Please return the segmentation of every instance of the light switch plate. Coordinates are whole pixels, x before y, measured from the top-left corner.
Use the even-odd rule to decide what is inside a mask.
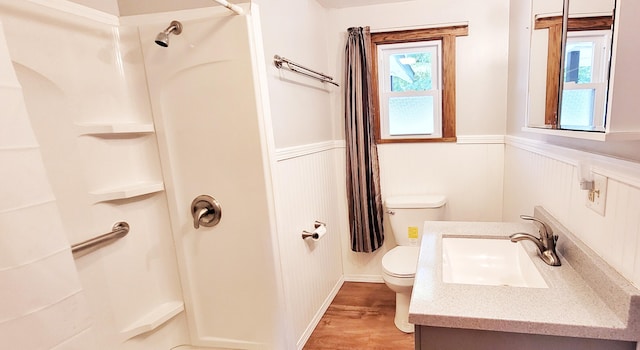
[[[594,186],[593,193],[590,197],[590,191],[587,191],[586,196],[586,206],[602,216],[606,215],[605,214],[605,209],[607,193],[607,182],[608,178],[599,174],[595,173],[593,174],[594,180]]]

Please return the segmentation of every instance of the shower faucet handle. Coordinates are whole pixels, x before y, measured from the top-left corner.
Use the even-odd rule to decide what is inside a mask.
[[[212,227],[216,225],[220,222],[222,214],[222,209],[220,203],[214,198],[208,195],[200,195],[193,200],[191,206],[191,211],[193,218],[194,229],[198,229],[201,226],[208,227]]]
[[[204,216],[209,214],[210,209],[206,207],[203,207],[193,215],[194,221],[194,228],[197,229],[199,228],[201,220],[202,221],[204,217]]]

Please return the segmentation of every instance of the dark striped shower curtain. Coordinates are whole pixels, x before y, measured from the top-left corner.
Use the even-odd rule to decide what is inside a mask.
[[[381,247],[384,241],[384,237],[382,220],[383,216],[378,165],[378,157],[371,122],[371,71],[370,38],[369,27],[353,27],[348,29],[348,39],[345,52],[346,61],[345,90],[345,124],[347,195],[349,214],[351,250],[357,252],[372,252]]]

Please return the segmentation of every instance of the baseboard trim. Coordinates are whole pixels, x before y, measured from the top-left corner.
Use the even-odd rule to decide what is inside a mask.
[[[347,282],[354,282],[373,283],[384,283],[384,281],[381,275],[345,275],[344,277],[344,281]]]
[[[298,350],[302,350],[304,346],[310,337],[322,318],[332,302],[338,293],[345,281],[344,278],[340,278],[333,288],[332,290],[323,303],[321,307],[317,312],[314,317],[311,321],[306,329],[300,337],[296,345]]]

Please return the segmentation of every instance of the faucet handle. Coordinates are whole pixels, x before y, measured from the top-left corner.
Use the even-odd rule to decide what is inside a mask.
[[[545,238],[549,237],[554,238],[555,241],[557,241],[557,236],[554,236],[552,230],[546,223],[539,219],[532,216],[526,215],[520,215],[520,219],[527,220],[535,222],[541,225],[540,235]]]
[[[532,216],[524,215],[520,215],[520,218],[524,220],[529,220],[539,224],[540,239],[535,239],[537,242],[538,248],[540,249],[542,260],[549,265],[554,266],[560,266],[561,264],[559,257],[557,255],[555,250],[558,239],[558,235],[554,235],[551,228],[543,221]],[[514,241],[513,236],[512,237],[511,241]]]

